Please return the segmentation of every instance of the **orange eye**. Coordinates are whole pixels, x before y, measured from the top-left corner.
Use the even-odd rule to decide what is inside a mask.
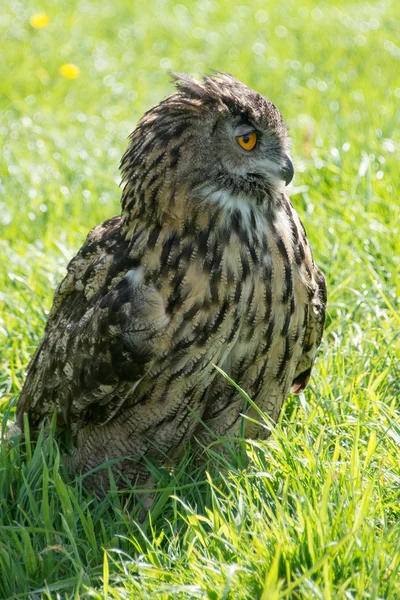
[[[252,150],[255,146],[257,141],[257,134],[254,132],[252,132],[247,134],[239,136],[236,138],[240,146],[244,149],[248,151]]]

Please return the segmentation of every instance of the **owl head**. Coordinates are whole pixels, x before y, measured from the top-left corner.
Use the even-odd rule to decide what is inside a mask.
[[[234,202],[247,202],[259,204],[270,200],[293,179],[293,166],[289,156],[289,140],[285,124],[280,112],[274,104],[230,75],[218,73],[212,76],[204,76],[201,82],[186,75],[172,74],[177,91],[145,113],[131,137],[129,147],[123,158],[122,169],[125,180],[147,190],[148,185],[168,187],[172,189],[185,189],[200,200],[225,205]]]

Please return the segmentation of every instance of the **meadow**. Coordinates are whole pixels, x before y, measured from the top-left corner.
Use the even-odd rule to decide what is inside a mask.
[[[394,0],[315,2],[308,0],[190,1],[181,4],[168,0],[74,0],[4,1],[0,11],[0,430],[12,419],[28,363],[41,337],[55,286],[92,226],[120,212],[119,162],[131,131],[143,112],[172,91],[168,69],[196,74],[216,69],[230,72],[274,101],[285,116],[293,142],[294,178],[292,200],[305,225],[316,260],[328,277],[329,305],[325,335],[309,387],[302,396],[291,396],[268,442],[222,441],[230,450],[222,460],[210,446],[201,467],[188,454],[176,470],[156,472],[156,501],[144,523],[138,523],[138,512],[114,491],[101,501],[85,491],[82,479],[67,478],[52,433],[34,442],[0,444],[0,599],[140,599],[264,600],[303,599],[400,599],[400,375],[399,312],[400,272],[399,164],[400,152],[400,14]]]

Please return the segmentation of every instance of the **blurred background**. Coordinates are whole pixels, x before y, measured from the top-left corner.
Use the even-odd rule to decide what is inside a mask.
[[[365,179],[362,191],[370,200],[372,179],[376,195],[388,186],[385,170],[392,166],[396,140],[399,135],[398,111],[400,102],[400,18],[394,2],[312,2],[251,0],[247,3],[200,0],[180,4],[169,0],[119,0],[115,2],[97,0],[45,1],[40,2],[8,0],[1,9],[0,33],[2,176],[9,179],[0,190],[2,226],[18,222],[19,235],[34,241],[37,222],[58,222],[58,238],[66,228],[63,219],[68,218],[69,227],[85,229],[99,219],[118,211],[118,166],[128,135],[143,112],[172,91],[168,69],[196,74],[216,69],[230,72],[274,101],[286,118],[294,144],[297,186],[304,183],[304,172],[312,166],[308,181],[318,191],[315,201],[338,185],[336,203],[348,202],[347,196],[358,191],[358,170]]]

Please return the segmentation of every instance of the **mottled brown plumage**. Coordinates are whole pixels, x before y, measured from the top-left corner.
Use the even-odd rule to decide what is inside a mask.
[[[259,407],[275,421],[291,388],[296,394],[306,387],[323,330],[326,299],[325,279],[313,261],[305,231],[284,189],[292,174],[287,133],[281,114],[271,102],[230,76],[218,74],[199,83],[186,76],[176,76],[177,91],[145,114],[131,136],[122,164],[124,184],[121,217],[115,217],[92,229],[79,253],[68,266],[68,273],[57,289],[43,338],[31,363],[18,406],[17,420],[21,426],[25,412],[34,428],[56,410],[58,426],[72,434],[75,446],[69,462],[75,471],[88,471],[108,459],[126,458],[113,469],[121,486],[120,471],[127,480],[145,483],[147,477],[146,458],[163,462],[167,456],[177,456],[190,440],[208,444],[215,436],[239,434],[241,414],[247,410],[240,395],[214,368],[215,363],[244,388]],[[255,131],[258,143],[250,152],[239,145],[238,139]],[[108,475],[101,471],[90,477],[92,488],[107,487]],[[246,436],[266,435],[252,420],[246,420]]]

